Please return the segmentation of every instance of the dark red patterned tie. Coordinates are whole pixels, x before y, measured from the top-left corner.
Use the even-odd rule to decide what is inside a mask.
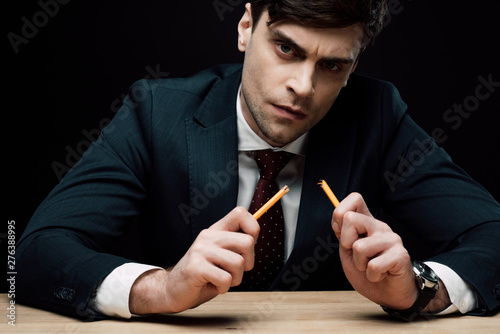
[[[252,270],[244,274],[243,281],[238,290],[262,291],[267,290],[270,286],[283,267],[285,255],[284,250],[285,237],[283,213],[280,201],[279,201],[259,218],[260,230],[259,238],[255,247],[255,265]],[[273,196],[279,191],[278,185],[276,179],[279,173],[294,155],[285,151],[275,152],[269,150],[253,151],[252,154],[256,161],[259,169],[260,176],[249,210],[252,215]]]

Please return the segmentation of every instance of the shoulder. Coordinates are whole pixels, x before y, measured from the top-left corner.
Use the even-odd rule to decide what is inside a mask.
[[[400,94],[396,87],[391,83],[387,81],[359,74],[352,74],[346,87],[342,89],[332,109],[333,113],[348,121],[353,121],[366,124],[372,126],[378,123],[398,123],[406,113],[407,109],[407,105],[402,99]]]
[[[135,82],[130,88],[124,104],[115,118],[118,123],[121,119],[129,122],[138,123],[142,131],[151,142],[166,142],[165,139],[174,136],[179,143],[185,129],[185,120],[192,120],[203,105],[211,102],[215,95],[220,97],[221,91],[228,94],[227,86],[236,90],[240,82],[242,64],[231,64],[214,66],[188,77],[180,78],[144,79]],[[209,110],[215,114],[223,114],[224,110],[214,107]]]
[[[404,103],[397,88],[391,83],[387,81],[359,74],[352,74],[348,82],[348,85],[344,88],[339,96],[339,100],[347,100],[351,105],[354,101],[358,101],[357,105],[368,107],[371,109],[378,107],[374,103],[379,102],[384,105],[389,104],[404,105]]]
[[[220,82],[234,75],[238,76],[241,72],[242,64],[224,64],[215,66],[199,72],[187,77],[175,78],[147,79],[143,79],[135,82],[130,88],[131,94],[135,91],[151,92],[151,95],[157,98],[174,95],[177,97],[181,96],[190,97],[194,99],[202,99],[207,96],[211,89]]]
[[[188,77],[170,78],[143,79],[135,82],[130,86],[127,96],[122,107],[119,112],[121,118],[128,118],[129,113],[133,112],[148,127],[157,128],[161,128],[168,124],[177,124],[187,118],[192,117],[195,112],[209,96],[211,92],[216,91],[218,86],[236,86],[240,83],[242,64],[224,64],[215,66],[199,72]]]
[[[392,83],[382,80],[358,74],[352,74],[348,82],[347,86],[342,89],[328,114],[322,121],[317,128],[317,132],[324,131],[328,132],[333,130],[341,132],[344,129],[356,129],[358,146],[363,147],[368,151],[370,147],[378,154],[382,148],[388,145],[402,122],[407,117],[407,107],[396,88]]]

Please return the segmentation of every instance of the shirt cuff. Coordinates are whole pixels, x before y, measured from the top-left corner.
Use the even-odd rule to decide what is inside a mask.
[[[154,269],[164,269],[159,267],[135,263],[126,263],[116,268],[105,278],[97,289],[94,301],[95,308],[101,313],[108,316],[124,318],[128,319],[132,317],[129,308],[129,297],[132,285],[138,277],[147,271]]]
[[[434,262],[425,262],[432,269],[445,285],[452,303],[448,308],[436,314],[441,315],[450,314],[459,311],[463,314],[467,313],[477,308],[478,303],[476,294],[473,288],[456,273],[448,267],[442,264]]]

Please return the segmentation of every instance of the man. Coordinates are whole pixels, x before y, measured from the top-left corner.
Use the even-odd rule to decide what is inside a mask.
[[[247,8],[238,26],[238,48],[245,53],[244,65],[219,66],[189,78],[135,83],[121,111],[71,172],[63,179],[36,212],[18,245],[18,301],[70,315],[87,318],[181,312],[233,289],[247,289],[246,281],[255,266],[263,229],[248,211],[258,177],[258,164],[249,152],[264,149],[293,153],[290,162],[280,171],[276,182],[292,189],[282,200],[284,223],[284,265],[265,290],[329,290],[353,288],[391,313],[409,318],[418,313],[456,312],[488,315],[500,305],[500,205],[453,163],[405,113],[405,107],[393,85],[353,74],[360,55],[381,29],[385,7],[384,1],[278,1],[254,0]],[[390,215],[432,249],[432,256],[424,258],[421,252],[409,254],[400,237],[382,220]],[[424,260],[439,279],[429,288],[417,287],[414,270],[422,269],[410,259]],[[141,252],[127,256],[118,242],[131,227],[136,231],[133,241]],[[325,178],[341,201],[335,211],[316,183]]]

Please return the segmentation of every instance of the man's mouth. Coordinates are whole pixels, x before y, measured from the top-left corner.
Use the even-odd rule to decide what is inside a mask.
[[[300,109],[294,108],[289,106],[272,104],[272,105],[277,113],[282,117],[294,120],[300,120],[304,119],[307,115]]]

